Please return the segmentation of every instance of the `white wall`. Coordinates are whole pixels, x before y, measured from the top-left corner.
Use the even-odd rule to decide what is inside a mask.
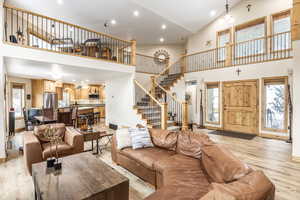
[[[292,151],[293,156],[297,158],[298,161],[300,161],[300,135],[299,133],[300,127],[300,100],[300,54],[300,40],[293,42],[293,45],[294,55],[298,55],[294,57],[294,76],[293,103],[294,106],[293,111],[293,117],[294,115],[293,122],[293,153]]]
[[[6,158],[5,142],[6,140],[6,132],[5,109],[5,102],[4,98],[5,96],[4,92],[5,80],[5,76],[6,70],[4,64],[4,59],[2,55],[0,55],[0,114],[0,158]],[[0,48],[2,52],[3,41],[2,43],[3,33],[3,13],[4,15],[3,8],[3,0],[0,0]]]
[[[8,96],[8,108],[11,108],[11,92],[13,83],[25,84],[25,107],[28,108],[26,109],[31,108],[31,99],[29,100],[28,101],[26,97],[28,93],[30,95],[32,94],[31,83],[31,79],[27,79],[23,78],[9,76],[8,78],[8,82],[9,88],[7,92]],[[25,128],[25,126],[24,119],[16,119],[15,126],[16,129],[20,129]]]
[[[276,61],[249,65],[245,65],[237,67],[224,68],[220,69],[212,70],[197,72],[189,73],[185,74],[185,80],[189,81],[193,80],[197,80],[198,84],[198,91],[201,87],[205,92],[204,82],[214,82],[218,81],[222,82],[226,81],[245,80],[255,79],[259,79],[260,83],[260,87],[259,90],[261,95],[262,85],[261,78],[267,77],[288,76],[290,71],[293,69],[293,63],[292,58],[288,60]],[[190,115],[195,117],[191,121],[199,123],[200,119],[199,118],[199,113],[196,113],[196,110],[199,111],[199,106],[194,112],[195,113]],[[222,114],[221,117],[221,125],[204,124],[209,126],[222,127]],[[238,68],[242,71],[239,76],[238,76],[236,71]],[[261,130],[261,123],[260,126],[260,133],[270,133]],[[200,95],[198,95],[198,103],[200,100]],[[203,105],[205,111],[205,105],[204,100]],[[206,94],[203,94],[204,99]],[[222,109],[222,102],[221,104],[221,111]],[[260,100],[260,106],[261,104],[261,98]],[[222,96],[222,93],[219,95]],[[261,119],[261,117],[258,118]],[[222,84],[221,87],[222,89]]]
[[[6,132],[6,122],[5,115],[6,117],[5,106],[5,95],[4,91],[5,83],[5,75],[6,71],[4,63],[4,59],[1,55],[0,58],[0,114],[1,112],[0,117],[0,158],[5,158],[6,156],[5,150]]]
[[[171,64],[179,60],[180,56],[181,57],[185,50],[185,46],[183,45],[138,45],[137,48],[137,52],[143,54],[150,56],[154,56],[154,53],[159,50],[165,50],[169,53],[170,57],[170,62]]]
[[[252,11],[248,12],[246,6],[249,3],[246,1],[242,1],[230,10],[230,14],[234,17],[235,21],[233,25],[238,25],[261,17],[270,15],[277,12],[291,8],[292,8],[292,0],[252,0],[251,2],[252,6],[251,10]],[[217,31],[220,31],[229,28],[230,26],[221,22],[221,16],[201,30],[197,33],[192,36],[188,39],[187,46],[188,54],[204,50],[210,49],[216,47],[216,35]],[[211,46],[206,46],[206,41],[211,41]]]
[[[154,75],[143,73],[135,73],[135,79],[148,91],[151,89],[152,84],[151,80],[151,76],[152,76]]]
[[[145,121],[142,121],[136,113],[137,112],[133,109],[134,103],[135,94],[134,85],[134,75],[123,76],[118,78],[116,78],[106,82],[106,107],[105,105],[106,113],[106,124],[112,123],[121,126],[128,126],[133,127],[137,124],[141,124],[145,125]]]

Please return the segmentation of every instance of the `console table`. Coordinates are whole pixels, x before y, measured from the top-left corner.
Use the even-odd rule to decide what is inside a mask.
[[[37,163],[32,165],[32,175],[34,183],[35,193],[35,199],[40,200],[84,200],[90,200],[94,199],[105,200],[129,200],[129,180],[99,159],[98,159],[89,153],[81,153],[62,158],[62,170],[57,174],[46,170],[46,162]]]

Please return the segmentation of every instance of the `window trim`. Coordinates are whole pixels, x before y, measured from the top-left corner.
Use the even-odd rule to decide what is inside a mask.
[[[270,31],[271,37],[275,37],[274,36],[286,33],[288,33],[289,32],[284,32],[275,34],[274,31],[274,22],[276,18],[284,18],[286,16],[290,16],[290,21],[292,26],[292,9],[286,9],[288,10],[283,10],[279,12],[271,14],[270,19]],[[271,38],[270,45],[270,52],[273,53],[278,53],[282,52],[291,51],[292,49],[292,43],[290,48],[281,50],[274,50],[273,47],[273,43]],[[292,31],[291,29],[290,32]],[[291,28],[292,30],[292,27]]]
[[[224,63],[226,62],[227,52],[226,54],[227,49],[227,45],[226,45],[222,47],[220,47],[219,40],[219,36],[221,36],[221,35],[229,33],[229,44],[232,44],[232,28],[229,28],[224,30],[218,31],[217,30],[216,37],[216,48],[218,52],[216,55],[217,63]],[[219,48],[224,48],[225,50],[225,59],[223,60],[219,60],[219,52],[221,49]]]
[[[233,54],[233,58],[236,60],[243,59],[251,57],[261,56],[267,54],[268,44],[267,40],[268,28],[268,23],[267,16],[264,16],[244,23],[234,26],[233,29],[234,34],[233,35],[233,44],[234,42],[233,49],[234,47]],[[262,53],[238,57],[236,57],[236,50],[235,52],[236,47],[238,44],[242,44],[248,42],[254,41],[260,39],[265,39],[265,43],[264,52]],[[254,26],[259,24],[264,24],[264,37],[261,37],[253,39],[240,42],[237,42],[236,39],[237,38],[236,35],[237,31]]]
[[[262,107],[261,108],[261,130],[264,131],[268,131],[276,133],[288,133],[288,102],[287,104],[288,98],[288,77],[286,76],[281,76],[279,77],[268,77],[262,78],[262,86],[261,103]],[[285,95],[285,100],[284,121],[284,129],[279,129],[269,128],[265,127],[265,117],[266,99],[266,95],[265,84],[268,82],[275,82],[273,83],[279,82],[284,83],[285,87],[285,92],[284,97]]]
[[[25,101],[21,103],[25,106],[23,107],[26,107],[26,84],[24,83],[11,82],[10,93],[11,94],[10,97],[10,104],[12,108],[13,102],[13,91],[14,85],[19,86],[21,86],[23,88],[24,92],[24,97],[23,95],[24,100]],[[22,111],[21,114],[21,116],[19,117],[14,118],[17,120],[24,119],[24,115]],[[23,111],[23,108],[22,109]]]
[[[232,28],[228,28],[220,31],[217,31],[216,36],[216,47],[219,48],[220,48],[219,40],[219,36],[221,36],[221,35],[229,33],[229,37],[230,37],[229,43],[232,43]]]
[[[221,121],[221,95],[220,97],[221,93],[221,85],[220,83],[222,82],[206,82],[205,85],[205,114],[204,112],[205,120],[204,119],[205,123],[205,124],[216,125],[220,125]],[[218,92],[219,100],[218,105],[219,103],[219,109],[218,122],[212,122],[207,120],[207,116],[208,112],[207,109],[208,105],[207,107],[208,101],[208,94],[207,90],[209,85],[214,86],[214,85],[218,87],[215,88],[218,88]]]

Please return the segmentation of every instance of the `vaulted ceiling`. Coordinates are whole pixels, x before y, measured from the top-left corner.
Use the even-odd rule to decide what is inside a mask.
[[[6,0],[7,4],[22,8],[48,16],[62,20],[98,31],[114,35],[127,40],[136,39],[139,44],[160,44],[159,38],[164,38],[166,44],[181,44],[185,43],[187,37],[196,32],[211,22],[218,16],[224,13],[225,0],[135,0],[41,0]],[[104,23],[112,20],[116,20],[116,24],[112,25],[107,29],[104,28]],[[231,7],[242,0],[229,0]],[[164,23],[168,27],[164,30],[160,28]],[[138,11],[140,16],[134,16],[133,12]],[[213,10],[215,15],[210,15]]]

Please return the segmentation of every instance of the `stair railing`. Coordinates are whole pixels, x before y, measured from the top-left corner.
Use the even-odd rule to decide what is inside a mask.
[[[163,71],[166,66],[167,62],[163,59],[161,59],[151,56],[145,55],[140,53],[136,53],[136,57],[137,63],[136,68],[136,72],[142,73],[146,73],[150,74],[157,75],[162,71]]]
[[[149,92],[136,80],[134,80],[135,86],[135,104],[136,108],[140,109],[144,109],[144,112],[140,114],[142,114],[143,119],[146,119],[148,124],[152,125],[155,128],[160,128],[166,130],[167,128],[167,123],[168,115],[167,111],[168,107],[166,103],[160,102]]]
[[[4,4],[4,43],[8,44],[54,52],[64,54],[87,57],[95,59],[100,59],[113,62],[130,65],[136,65],[136,40],[129,41],[117,38],[107,34],[98,32],[66,22],[29,11]]]
[[[154,82],[156,87],[157,87],[162,91],[161,94],[157,94],[157,96],[160,96],[162,102],[166,103],[168,105],[167,110],[168,108],[168,118],[172,121],[174,121],[176,125],[181,127],[182,130],[187,130],[188,128],[188,104],[184,101],[179,101],[177,98],[155,81]]]

